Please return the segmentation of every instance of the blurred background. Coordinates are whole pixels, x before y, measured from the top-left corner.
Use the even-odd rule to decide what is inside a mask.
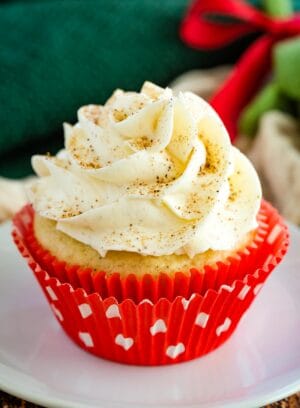
[[[0,1],[0,73],[1,77],[0,94],[0,176],[19,178],[31,174],[30,158],[33,153],[55,153],[63,144],[62,122],[76,122],[76,110],[82,105],[90,103],[103,103],[116,87],[128,90],[138,90],[146,78],[164,87],[180,74],[191,69],[209,68],[216,65],[233,63],[253,39],[255,35],[240,40],[225,49],[207,52],[191,49],[179,39],[179,26],[189,4],[188,0],[44,0]]]
[[[79,107],[86,104],[103,104],[115,88],[138,91],[145,79],[164,87],[170,84],[177,89],[190,90],[208,98],[219,89],[240,59],[262,34],[263,28],[255,27],[247,33],[219,47],[206,49],[200,47],[194,48],[179,35],[180,27],[191,4],[202,4],[200,0],[67,0],[9,0],[0,3],[0,221],[12,215],[26,199],[23,182],[11,181],[22,179],[32,173],[30,159],[33,154],[56,153],[63,145],[62,122],[76,123],[76,114]],[[252,159],[263,181],[265,195],[293,222],[300,223],[300,210],[296,204],[300,199],[299,119],[300,105],[300,40],[297,34],[288,40],[282,38],[273,50],[272,67],[268,75],[269,83],[254,95],[238,118],[238,136],[235,141]],[[274,20],[293,19],[296,11],[300,9],[300,0],[249,0],[247,4]],[[251,76],[266,61],[262,58],[257,60],[243,83],[249,87]],[[207,5],[216,3],[220,7],[237,4],[239,0],[214,1],[202,0]],[[223,18],[224,28],[238,21],[238,17],[230,18]],[[276,35],[276,26],[271,35]],[[242,96],[243,88],[237,91]],[[272,166],[279,161],[281,166]],[[224,95],[223,106],[227,105]]]

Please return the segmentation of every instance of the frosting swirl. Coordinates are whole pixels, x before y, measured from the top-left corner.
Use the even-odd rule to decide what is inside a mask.
[[[68,235],[94,248],[103,256],[110,250],[129,251],[155,256],[186,253],[191,257],[208,249],[219,250],[232,249],[250,231],[256,227],[256,216],[260,206],[261,188],[256,172],[246,157],[231,145],[227,131],[215,111],[201,98],[187,91],[175,97],[170,89],[163,89],[146,81],[140,93],[116,91],[104,106],[90,105],[80,108],[78,112],[78,123],[73,126],[64,123],[65,139],[65,148],[54,157],[35,155],[32,160],[33,167],[39,178],[29,187],[29,197],[35,209],[40,215],[57,221],[56,227]]]

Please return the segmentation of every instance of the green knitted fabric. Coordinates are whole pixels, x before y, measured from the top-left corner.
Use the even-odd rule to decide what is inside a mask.
[[[30,156],[34,153],[56,152],[63,144],[62,121],[76,122],[76,111],[81,105],[91,103],[103,103],[115,88],[120,87],[129,90],[138,90],[145,79],[150,80],[164,86],[180,73],[193,68],[202,68],[224,63],[233,62],[249,41],[243,40],[223,51],[205,53],[190,49],[181,42],[178,36],[178,28],[187,6],[187,0],[39,0],[0,2],[0,75],[1,79],[0,92],[0,175],[20,177],[30,173]]]

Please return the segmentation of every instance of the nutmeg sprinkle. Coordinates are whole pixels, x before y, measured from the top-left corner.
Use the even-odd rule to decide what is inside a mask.
[[[246,167],[240,157],[230,146],[228,136],[222,124],[205,102],[187,92],[174,97],[171,90],[165,90],[148,83],[139,94],[132,92],[116,91],[104,106],[87,104],[78,111],[79,122],[73,127],[66,124],[66,148],[62,155],[63,159],[47,157],[42,164],[40,158],[35,168],[45,177],[45,184],[43,178],[31,189],[35,208],[57,221],[58,226],[66,233],[98,250],[103,257],[108,249],[130,251],[145,255],[157,256],[179,252],[190,255],[207,250],[206,244],[218,248],[218,232],[227,239],[226,230],[228,222],[232,231],[236,231],[236,241],[240,238],[238,231],[253,227],[253,213],[256,206],[255,199],[259,201],[259,187],[255,196],[247,197],[247,191],[238,180],[239,176],[245,177]],[[209,231],[217,231],[206,241],[203,237],[203,225]],[[243,205],[244,220],[238,217],[239,205]],[[234,245],[229,233],[228,246]],[[237,223],[245,223],[241,228],[237,228]],[[238,161],[240,168],[235,168]],[[55,166],[60,170],[55,172]]]

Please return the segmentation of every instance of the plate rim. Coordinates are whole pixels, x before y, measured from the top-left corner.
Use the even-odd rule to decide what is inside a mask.
[[[55,396],[44,395],[39,389],[35,388],[27,389],[22,387],[20,380],[14,381],[9,376],[9,381],[5,383],[5,375],[1,374],[1,369],[6,367],[16,373],[16,379],[21,372],[0,362],[0,390],[17,397],[45,407],[62,408],[90,408],[91,406],[84,403]],[[270,391],[266,393],[259,392],[257,396],[250,396],[245,401],[245,397],[239,397],[235,399],[219,401],[202,405],[203,408],[207,407],[215,408],[219,407],[226,408],[251,408],[258,407],[278,401],[287,397],[300,391],[300,367],[289,372],[299,378],[287,384],[283,385],[275,391]],[[127,406],[137,407],[141,407],[140,402],[125,402],[126,405],[120,401],[109,401],[104,400],[97,402],[97,407],[110,408],[123,408]],[[199,408],[200,404],[190,403],[176,403],[174,400],[171,405],[169,403],[160,405],[163,408]],[[8,232],[12,226],[9,220],[0,226],[0,237]],[[291,223],[287,222],[290,232],[294,232],[300,236],[300,229]],[[152,404],[142,403],[145,408],[155,406]],[[14,254],[17,255],[17,250]]]
[[[211,404],[202,405],[202,407],[210,407],[215,408],[219,407],[226,408],[249,408],[260,407],[283,399],[300,391],[300,369],[294,371],[299,373],[299,379],[294,381],[290,384],[284,386],[277,390],[275,394],[273,391],[263,395],[255,396],[244,401],[242,397],[234,400],[234,401],[225,402],[216,401],[215,403]],[[61,408],[62,406],[65,408],[90,408],[92,406],[71,400],[67,400],[56,397],[49,397],[38,394],[38,396],[34,395],[34,391],[16,391],[16,388],[5,385],[0,379],[0,389],[5,392],[17,397],[42,406],[52,408]],[[168,404],[159,405],[163,408],[200,408],[199,404],[173,404],[172,405]],[[123,406],[121,402],[99,401],[99,402],[103,408],[123,408],[129,405]],[[141,406],[140,403],[131,402],[129,406],[136,407]],[[153,407],[153,404],[144,403],[143,407]],[[97,407],[101,407],[98,403]]]

